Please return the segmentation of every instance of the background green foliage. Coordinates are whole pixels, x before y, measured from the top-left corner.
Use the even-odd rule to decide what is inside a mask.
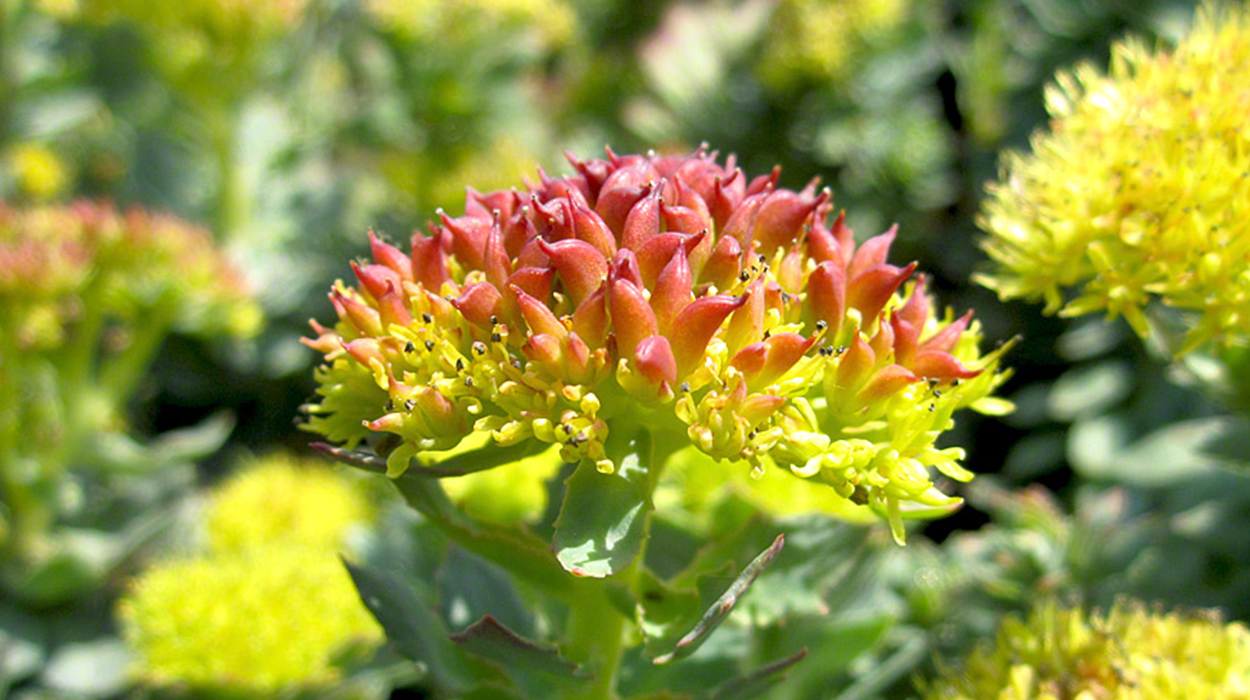
[[[1110,41],[1129,33],[1164,42],[1185,32],[1194,5],[1170,0],[951,0],[896,3],[893,21],[844,36],[838,71],[813,72],[777,53],[785,15],[811,3],[765,0],[678,2],[616,0],[534,3],[477,0],[464,16],[407,25],[359,0],[312,0],[293,22],[270,27],[146,17],[104,0],[0,0],[0,196],[15,204],[99,197],[164,211],[207,225],[246,271],[270,319],[259,339],[233,346],[173,335],[127,408],[135,440],[165,449],[155,464],[171,465],[159,479],[137,480],[119,508],[156,509],[176,520],[194,460],[202,481],[214,481],[245,451],[306,447],[291,421],[311,387],[313,353],[299,345],[308,317],[330,317],[324,291],[366,247],[369,227],[402,242],[440,207],[459,214],[466,183],[483,190],[566,169],[561,149],[592,157],[607,143],[620,153],[654,148],[688,150],[705,141],[756,174],[781,163],[786,187],[821,176],[862,238],[901,223],[895,254],[931,272],[942,303],[976,310],[991,341],[1023,337],[1006,362],[1017,371],[1006,392],[1019,409],[1006,419],[965,418],[950,440],[969,449],[968,468],[982,476],[966,492],[970,505],[895,549],[884,533],[816,518],[749,517],[749,506],[729,498],[693,533],[688,520],[661,512],[647,564],[665,576],[698,562],[720,590],[784,529],[787,544],[718,633],[682,664],[655,668],[647,658],[627,658],[621,685],[631,696],[670,691],[719,698],[772,681],[751,672],[806,648],[809,653],[766,698],[909,698],[912,677],[989,633],[1001,612],[1022,610],[1042,593],[1104,606],[1121,594],[1186,606],[1220,606],[1232,619],[1250,619],[1250,475],[1229,467],[1249,461],[1246,353],[1174,363],[1117,324],[1044,318],[1035,306],[1001,303],[967,281],[982,264],[974,218],[1002,148],[1024,148],[1030,131],[1045,125],[1042,88],[1057,69],[1083,59],[1105,64]],[[466,673],[542,694],[567,670],[535,651],[519,678],[504,678],[490,659],[498,642],[489,629],[465,630],[487,612],[523,637],[543,637],[542,598],[398,505],[382,518],[355,579],[427,626],[357,666],[334,697],[418,696]],[[84,593],[33,603],[0,594],[0,698],[102,698],[131,693],[111,603],[146,558],[179,546],[176,528],[103,557],[108,541],[86,536],[46,584]],[[693,579],[652,619],[679,628],[705,591]],[[177,53],[169,21],[200,35],[201,54]],[[466,633],[457,649],[426,648],[431,630]],[[238,422],[227,440],[221,422],[173,437],[226,408]],[[402,657],[423,659],[425,674],[400,673]],[[110,515],[93,512],[81,525],[88,534]],[[533,526],[550,529],[554,511]],[[514,697],[500,689],[478,697]]]

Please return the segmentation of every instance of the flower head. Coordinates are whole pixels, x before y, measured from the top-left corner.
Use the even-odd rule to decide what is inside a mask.
[[[209,502],[206,517],[209,545],[215,552],[235,551],[276,542],[295,543],[328,551],[336,551],[350,527],[367,522],[371,515],[371,506],[366,497],[349,481],[320,465],[303,465],[288,457],[273,456],[246,467],[216,490]]]
[[[381,639],[381,630],[362,604],[346,570],[332,552],[316,548],[278,544],[222,554],[172,561],[153,567],[138,578],[119,606],[124,634],[138,658],[137,674],[147,685],[233,693],[246,697],[271,697],[279,690],[330,685],[341,673],[331,664],[335,653],[352,642],[373,642]]]
[[[572,160],[576,174],[486,194],[469,190],[464,216],[441,215],[428,234],[416,233],[408,254],[371,233],[372,261],[355,264],[356,285],[337,283],[329,296],[339,319],[333,329],[313,322],[317,337],[306,342],[327,357],[318,373],[320,404],[310,407],[309,429],[352,446],[370,436],[388,435],[390,473],[402,472],[417,453],[450,449],[474,432],[487,433],[498,446],[530,441],[557,445],[564,462],[590,461],[607,473],[616,468],[603,447],[610,431],[632,423],[721,460],[761,471],[773,465],[832,487],[841,496],[889,515],[899,538],[904,510],[948,509],[958,502],[933,487],[929,467],[962,481],[972,476],[957,465],[963,451],[933,446],[959,407],[1000,408],[986,396],[1005,378],[996,368],[1000,352],[980,354],[978,328],[969,315],[938,314],[921,278],[907,284],[915,268],[886,262],[894,230],[856,245],[843,217],[831,218],[830,194],[811,185],[799,192],[778,187],[779,171],[753,179],[703,150],[684,156],[608,154],[607,160]]]
[[[1026,621],[1009,617],[1003,624],[994,644],[976,650],[961,669],[946,669],[941,678],[922,690],[925,700],[1059,700],[1063,698],[1115,698],[1119,700],[1170,700],[1181,696],[1217,700],[1244,698],[1250,691],[1250,634],[1242,624],[1224,624],[1213,614],[1186,615],[1148,610],[1141,604],[1122,602],[1105,614],[1088,614],[1079,609],[1064,609],[1050,602],[1037,606]]]
[[[112,324],[121,339],[138,324],[153,325],[166,320],[182,332],[209,335],[219,333],[250,335],[259,329],[260,313],[239,273],[216,247],[207,232],[171,217],[132,209],[122,213],[106,204],[80,202],[64,207],[11,208],[0,203],[0,297],[10,309],[5,318],[14,320],[19,343],[26,348],[56,345],[84,316],[101,318]]]
[[[1048,311],[1073,316],[1102,311],[1113,317],[1123,315],[1141,337],[1151,332],[1144,309],[1155,301],[1187,311],[1195,321],[1180,351],[1185,352],[1214,339],[1245,341],[1250,323],[1250,225],[1241,208],[1250,196],[1250,136],[1244,128],[1249,93],[1242,77],[1250,67],[1250,14],[1232,9],[1224,15],[1209,9],[1200,12],[1192,33],[1173,50],[1153,50],[1137,40],[1115,45],[1108,74],[1087,65],[1060,75],[1046,96],[1052,127],[1033,136],[1031,155],[1009,154],[983,211],[982,225],[991,235],[983,246],[997,265],[979,280],[1006,298],[1044,299]],[[1075,298],[1064,298],[1067,289],[1075,289]]]

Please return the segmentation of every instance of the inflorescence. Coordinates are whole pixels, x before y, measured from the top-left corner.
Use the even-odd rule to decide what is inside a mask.
[[[473,432],[485,432],[500,447],[531,440],[558,445],[564,462],[592,461],[605,473],[616,469],[603,447],[609,431],[625,423],[645,425],[653,434],[679,436],[713,458],[761,471],[774,466],[829,485],[842,497],[887,514],[900,540],[903,513],[945,512],[959,502],[934,488],[929,467],[960,481],[973,476],[959,465],[963,450],[934,446],[960,407],[992,412],[1009,408],[989,395],[1006,377],[997,364],[1003,349],[982,355],[978,327],[969,314],[936,313],[923,276],[908,284],[916,266],[886,262],[895,230],[856,244],[842,214],[831,219],[830,193],[813,183],[799,192],[778,187],[780,170],[753,179],[702,149],[683,156],[631,155],[584,161],[571,158],[576,173],[486,194],[469,189],[463,217],[439,212],[439,222],[413,237],[410,255],[371,233],[372,260],[353,263],[357,284],[336,283],[330,297],[339,321],[331,328],[312,322],[318,337],[305,342],[326,356],[318,375],[320,402],[309,407],[308,429],[351,447],[370,437],[396,476],[421,452],[451,449]]]

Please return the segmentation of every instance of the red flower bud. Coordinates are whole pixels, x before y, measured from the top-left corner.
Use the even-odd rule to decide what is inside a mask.
[[[565,240],[550,244],[538,238],[538,246],[549,257],[573,303],[578,304],[596,289],[600,288],[608,273],[608,262],[601,252],[591,244],[580,240]]]
[[[676,317],[673,326],[681,331],[674,335],[671,340],[680,376],[684,376],[696,368],[710,340],[727,317],[745,302],[742,298],[724,295],[701,297],[684,308]]]
[[[847,294],[845,272],[839,263],[832,261],[827,261],[820,264],[809,276],[806,289],[806,300],[805,307],[814,322],[823,321],[827,324],[828,337],[837,338],[845,315]]]
[[[622,231],[621,247],[633,250],[638,250],[653,237],[660,233],[661,208],[661,187],[650,187],[645,196],[633,203],[624,220]]]
[[[443,284],[451,280],[441,244],[438,236],[425,237],[419,233],[415,233],[412,240],[412,246],[413,250],[411,260],[412,276],[415,281],[421,284],[429,291],[436,294],[440,293]]]
[[[411,262],[408,256],[404,254],[395,247],[381,240],[374,232],[370,230],[369,235],[371,250],[371,254],[375,262],[390,269],[407,281],[413,281],[411,269]]]
[[[677,365],[668,339],[663,336],[656,335],[644,339],[638,343],[634,355],[636,370],[650,381],[656,384],[667,382],[670,386],[675,383],[677,376]]]
[[[918,266],[913,262],[903,269],[890,265],[881,265],[868,269],[856,277],[852,278],[848,286],[846,302],[851,307],[860,311],[865,324],[876,318],[894,293]]]
[[[502,297],[497,288],[486,282],[469,285],[462,292],[451,304],[470,322],[480,327],[491,328],[491,317],[497,317],[502,311]]]
[[[658,330],[655,316],[640,287],[627,279],[620,277],[610,278],[608,284],[608,298],[610,315],[617,342],[617,349],[619,357],[632,357],[637,344],[644,338],[656,334]]]
[[[658,328],[661,333],[668,334],[674,317],[691,303],[693,297],[692,293],[693,277],[683,249],[678,247],[667,265],[660,274],[653,288],[650,303],[656,316]]]

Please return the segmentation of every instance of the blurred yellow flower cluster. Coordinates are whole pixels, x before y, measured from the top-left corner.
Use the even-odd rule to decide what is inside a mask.
[[[296,543],[319,550],[336,551],[349,529],[370,519],[372,507],[365,495],[353,487],[339,475],[315,463],[302,463],[288,456],[276,455],[246,466],[218,490],[207,507],[206,519],[209,547],[216,552],[235,552],[276,542]]]
[[[898,25],[906,17],[907,7],[905,0],[781,0],[776,9],[769,28],[760,68],[762,80],[778,88],[785,88],[804,81],[837,81],[845,75],[856,52],[865,41]]]
[[[169,325],[184,332],[208,335],[218,333],[248,336],[258,331],[262,315],[238,272],[216,248],[208,233],[175,218],[134,209],[121,213],[106,204],[83,202],[64,207],[11,208],[0,203],[0,296],[3,332],[12,333],[19,347],[27,350],[59,346],[72,331],[77,343],[93,344],[92,334],[108,325],[112,351],[124,350],[141,326],[167,331]]]
[[[459,43],[471,38],[494,40],[500,30],[523,30],[531,33],[546,47],[557,48],[567,43],[576,31],[576,17],[570,5],[563,0],[367,0],[367,9],[381,25],[415,41],[435,41],[441,43]]]
[[[50,149],[42,144],[22,143],[10,147],[4,155],[3,161],[11,175],[17,190],[23,195],[35,201],[46,201],[54,198],[63,192],[69,184],[70,176],[66,163]]]
[[[1250,633],[1242,624],[1224,624],[1210,613],[1192,616],[1148,610],[1140,604],[1120,603],[1107,614],[1090,614],[1049,603],[1038,606],[1026,621],[1009,617],[1004,623],[993,646],[978,648],[960,669],[945,669],[941,679],[924,689],[924,700],[1093,700],[1112,697],[1118,700],[1175,700],[1179,698],[1201,698],[1205,700],[1232,700],[1250,697]]]
[[[1200,12],[1193,32],[1172,51],[1156,51],[1135,40],[1115,45],[1108,74],[1086,65],[1059,76],[1046,95],[1052,128],[1034,135],[1031,154],[1007,154],[999,181],[991,186],[980,224],[991,234],[983,246],[997,265],[978,280],[1005,298],[1044,299],[1048,311],[1070,317],[1095,312],[1124,316],[1141,337],[1151,333],[1145,309],[1154,302],[1188,311],[1193,324],[1179,352],[1186,352],[1210,341],[1245,342],[1250,328],[1250,221],[1244,208],[1250,199],[1250,133],[1246,129],[1246,106],[1250,99],[1250,14],[1233,10],[1222,12],[1209,7]],[[1065,290],[1076,288],[1075,298],[1065,298]]]
[[[138,677],[149,686],[188,689],[250,697],[270,697],[276,691],[322,686],[337,680],[341,674],[333,663],[335,654],[354,642],[369,644],[381,639],[381,630],[362,604],[336,553],[350,527],[364,523],[372,515],[369,503],[351,484],[320,466],[299,464],[286,457],[273,457],[251,466],[227,482],[213,495],[208,506],[207,525],[211,553],[161,563],[139,577],[119,607],[127,640],[139,657]]]

